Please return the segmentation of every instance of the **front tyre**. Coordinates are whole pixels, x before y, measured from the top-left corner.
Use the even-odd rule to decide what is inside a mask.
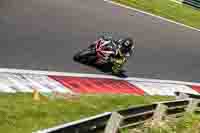
[[[92,49],[86,49],[84,50],[83,50],[74,55],[73,59],[76,61],[86,64],[90,64],[94,62],[96,59],[96,52]]]

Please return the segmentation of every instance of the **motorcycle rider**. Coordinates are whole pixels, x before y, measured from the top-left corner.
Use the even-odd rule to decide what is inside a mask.
[[[111,64],[113,74],[118,75],[124,74],[122,69],[123,65],[127,62],[128,58],[129,57],[134,53],[135,47],[134,41],[130,38],[129,37],[121,39],[115,40],[112,37],[108,36],[101,36],[101,37],[90,45],[89,45],[88,49],[91,49],[90,52],[93,51],[95,55],[95,56],[99,56],[95,62],[96,65],[105,64],[107,64],[107,65],[103,65],[106,67],[108,65],[108,66],[109,68]],[[76,61],[80,60],[78,59],[80,55],[78,53],[75,57],[74,55],[74,60],[78,60]],[[102,47],[99,47],[100,51],[98,51],[98,48],[96,49],[97,44],[100,44],[100,42]],[[94,49],[96,50],[93,50]]]
[[[110,36],[108,37],[103,36],[102,39],[105,41],[110,41],[110,43],[108,43],[107,47],[111,49],[112,49],[113,52],[112,57],[119,56],[117,55],[122,54],[121,56],[127,57],[126,58],[130,56],[134,53],[135,47],[135,45],[132,39],[129,37],[117,40],[115,40],[111,37]]]
[[[114,55],[110,57],[110,61],[114,64],[112,68],[114,74],[118,74],[121,70],[122,66],[127,62],[128,58],[129,57],[133,54],[135,49],[135,45],[132,39],[128,37],[126,38],[117,40],[116,42],[117,46],[118,46],[116,50],[115,55]]]
[[[112,37],[108,36],[110,37],[102,36],[104,37],[100,37],[105,41],[106,45],[106,47],[112,51],[112,53],[111,55],[110,53],[108,57],[105,57],[105,59],[113,64],[112,69],[114,74],[118,74],[122,71],[121,69],[123,65],[127,62],[128,57],[129,57],[133,54],[135,49],[135,45],[132,39],[129,37],[117,40],[114,40]]]
[[[135,45],[132,39],[128,37],[128,38],[118,40],[119,49],[124,56],[127,57],[131,56],[134,52],[135,48]]]
[[[109,71],[110,73],[110,70],[109,69],[112,68],[112,72],[114,75],[123,76],[124,74],[122,69],[123,65],[127,62],[128,58],[129,57],[134,53],[135,49],[135,45],[134,41],[130,38],[129,37],[117,40],[116,40],[109,36],[102,36],[97,40],[93,42],[93,43],[89,45],[87,49],[82,50],[75,54],[73,57],[74,60],[85,64],[92,64],[102,68],[103,71],[103,69],[107,71],[107,67]]]

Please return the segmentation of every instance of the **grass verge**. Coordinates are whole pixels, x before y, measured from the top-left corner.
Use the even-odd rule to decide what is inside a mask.
[[[133,129],[126,129],[121,132],[122,133],[199,133],[200,129],[200,117],[199,115],[191,114],[186,114],[185,116],[181,118],[176,120],[174,119],[166,121],[160,122],[160,125],[157,125],[157,127],[148,127],[143,126]]]
[[[174,98],[170,97],[165,97],[153,96],[155,97],[145,96],[144,97],[129,95],[112,95],[82,96],[78,99],[72,100],[64,100],[60,99],[54,100],[44,100],[39,102],[33,101],[31,94],[24,94],[20,93],[16,94],[0,94],[0,131],[8,133],[31,133],[31,132],[61,124],[87,117],[101,113],[114,110],[128,107],[132,105],[141,104],[148,104],[156,101],[160,101],[172,99]]]
[[[200,10],[196,9],[186,5],[180,4],[178,4],[169,0],[114,0],[112,1],[118,2],[125,5],[129,5],[128,6],[143,10],[150,13],[167,18],[178,22],[187,25],[200,29]]]

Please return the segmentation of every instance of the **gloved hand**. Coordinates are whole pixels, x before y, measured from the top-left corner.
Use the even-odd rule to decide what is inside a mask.
[[[123,65],[126,61],[126,58],[118,58],[120,59],[115,59],[114,62],[115,64],[119,64]]]

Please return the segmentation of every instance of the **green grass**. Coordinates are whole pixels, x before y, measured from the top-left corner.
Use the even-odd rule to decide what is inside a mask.
[[[142,126],[135,129],[128,129],[122,130],[122,132],[120,133],[134,133],[132,132],[137,131],[137,133],[199,133],[200,129],[200,115],[190,114],[188,113],[183,117],[179,119],[173,120],[164,121],[160,122],[160,125],[156,127],[154,127]]]
[[[169,0],[112,0],[132,7],[146,11],[153,14],[167,18],[184,24],[200,29],[200,10],[192,8],[192,7],[186,5],[178,4]]]
[[[147,104],[156,101],[173,99],[170,97],[161,97],[157,96],[153,97],[149,97],[147,96],[143,97],[128,95],[108,95],[102,96],[104,95],[92,96],[82,96],[78,99],[74,100],[64,100],[60,99],[54,100],[44,100],[40,102],[33,101],[32,95],[19,93],[20,94],[0,94],[0,131],[7,133],[31,133],[31,132],[61,124],[87,117],[108,111],[112,111],[118,109],[125,108],[137,104]]]

